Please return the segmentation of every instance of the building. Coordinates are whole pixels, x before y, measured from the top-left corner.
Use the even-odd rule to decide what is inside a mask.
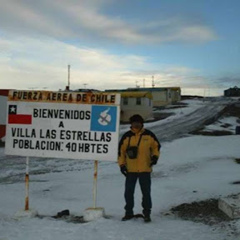
[[[129,122],[129,119],[132,115],[137,114],[141,115],[145,121],[153,118],[153,107],[152,94],[149,92],[121,92],[121,102],[120,106],[121,110],[120,119],[121,122]]]
[[[150,92],[152,95],[153,107],[156,107],[165,106],[169,104],[175,103],[181,100],[181,91],[180,87],[168,87],[164,88],[134,88],[122,89],[106,90],[106,92],[116,92],[120,93],[125,92]]]
[[[235,87],[227,89],[228,90],[224,90],[224,96],[229,97],[239,97],[240,95],[240,87],[239,89],[236,85]]]

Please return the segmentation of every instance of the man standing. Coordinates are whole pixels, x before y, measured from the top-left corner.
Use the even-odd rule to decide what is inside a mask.
[[[128,220],[134,217],[134,211],[133,213],[134,203],[134,193],[137,180],[139,180],[139,182],[142,194],[142,202],[144,221],[149,223],[151,220],[150,216],[152,207],[151,194],[151,178],[152,166],[156,164],[160,155],[160,148],[161,146],[157,138],[150,130],[144,129],[144,120],[140,115],[136,114],[131,117],[130,118],[131,129],[124,134],[120,140],[119,145],[118,164],[119,164],[121,173],[126,176],[125,189],[124,197],[126,202],[125,209],[125,215],[122,219],[122,221]]]

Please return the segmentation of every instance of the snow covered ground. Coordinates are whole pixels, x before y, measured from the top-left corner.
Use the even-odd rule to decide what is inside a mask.
[[[89,161],[49,159],[30,159],[30,208],[38,211],[43,218],[16,218],[15,213],[24,208],[25,190],[24,178],[25,174],[25,157],[9,157],[4,155],[4,148],[0,148],[0,240],[54,240],[100,239],[129,240],[174,240],[235,240],[240,239],[240,222],[236,220],[230,222],[235,230],[233,235],[232,229],[206,225],[189,221],[185,221],[173,215],[164,214],[172,207],[181,204],[240,193],[240,186],[232,183],[240,180],[240,166],[234,160],[240,157],[240,135],[234,135],[237,118],[231,117],[221,119],[214,124],[207,126],[208,130],[220,129],[226,123],[224,130],[232,131],[233,135],[225,136],[197,136],[181,133],[181,138],[176,138],[180,135],[171,134],[172,141],[162,141],[161,156],[158,165],[154,166],[152,177],[152,194],[153,206],[151,223],[143,223],[142,219],[136,219],[122,223],[121,218],[124,214],[124,177],[120,173],[116,162],[100,162],[98,170],[98,183],[97,206],[105,209],[106,217],[87,223],[74,223],[50,217],[65,209],[69,209],[71,214],[81,216],[86,208],[93,207],[93,162]],[[168,110],[176,114],[161,121],[146,124],[146,128],[155,130],[161,142],[161,133],[172,123],[185,118],[185,122],[196,112],[195,118],[199,117],[199,110],[215,104],[215,108],[223,104],[212,102],[205,102],[198,100],[187,100],[188,107]],[[135,195],[135,213],[141,212],[141,194],[138,184]],[[123,125],[121,129],[121,134],[128,129],[129,125]],[[182,126],[184,121],[180,121],[178,126]]]

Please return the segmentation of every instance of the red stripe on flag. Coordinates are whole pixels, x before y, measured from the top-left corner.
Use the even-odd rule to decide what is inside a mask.
[[[31,115],[15,114],[9,114],[8,117],[8,123],[11,124],[32,124],[32,117]]]

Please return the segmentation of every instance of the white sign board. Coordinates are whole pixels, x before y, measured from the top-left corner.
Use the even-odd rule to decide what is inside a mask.
[[[110,161],[117,161],[119,129],[120,107],[120,94],[98,93],[57,92],[37,91],[10,91],[8,96],[7,113],[7,124],[5,150],[5,154],[11,155],[62,158]]]

